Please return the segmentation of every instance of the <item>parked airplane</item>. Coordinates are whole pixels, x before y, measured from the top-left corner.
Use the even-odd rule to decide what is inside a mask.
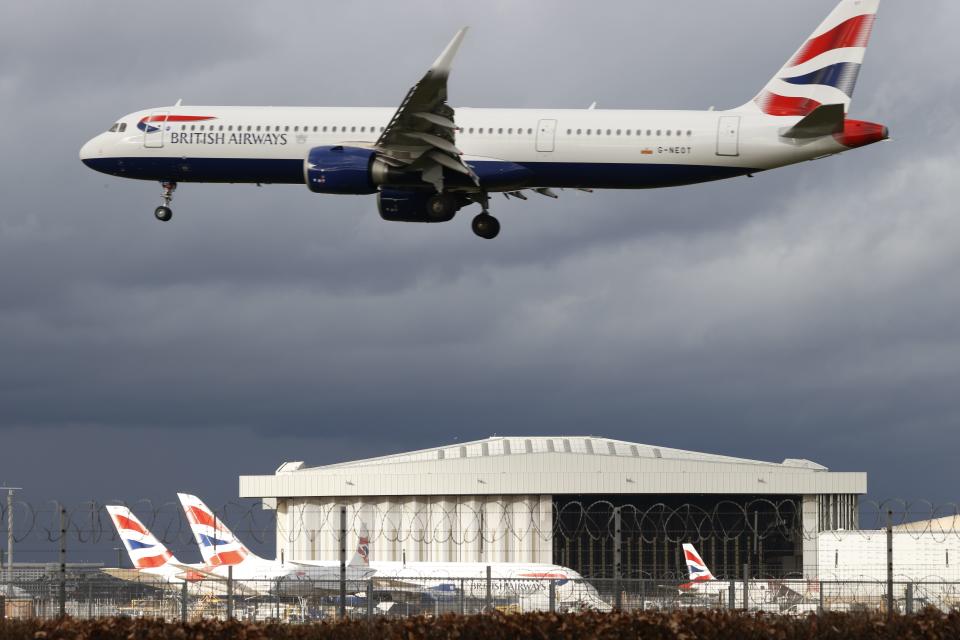
[[[553,564],[522,563],[382,562],[369,560],[370,543],[366,535],[361,535],[354,556],[347,568],[351,592],[364,590],[360,581],[372,578],[378,590],[391,590],[399,594],[412,591],[426,594],[437,599],[458,597],[461,589],[468,598],[484,598],[486,593],[486,570],[490,566],[492,598],[512,597],[518,599],[526,610],[549,607],[549,583],[554,581],[556,606],[563,609],[587,608],[610,609],[594,588],[573,570]],[[234,566],[234,578],[245,576],[263,564],[274,565],[274,561],[264,560],[248,550],[200,498],[180,492],[179,497],[204,560],[208,566]],[[339,580],[339,563],[328,561],[297,561],[284,563],[288,567],[319,567],[334,572],[324,580]],[[306,580],[319,579],[306,572],[300,578]]]
[[[574,570],[556,565],[539,563],[427,562],[405,563],[400,562],[374,561],[369,564],[376,572],[373,578],[378,588],[395,589],[401,594],[410,591],[426,594],[436,600],[456,600],[462,595],[475,601],[485,599],[487,591],[486,571],[490,568],[490,595],[495,602],[506,600],[517,604],[523,611],[550,610],[550,583],[554,584],[555,607],[559,611],[573,611],[589,609],[607,611],[612,607],[601,598],[595,587]]]
[[[703,597],[713,606],[720,601],[727,604],[732,587],[736,606],[743,606],[743,581],[719,580],[714,576],[692,544],[683,544],[682,547],[691,582],[680,585],[680,594],[691,594]],[[797,604],[803,600],[810,590],[811,584],[804,580],[778,580],[752,579],[748,582],[748,602],[750,610],[760,610],[780,613],[796,609]]]
[[[162,585],[181,585],[184,581],[198,584],[204,581],[208,576],[196,570],[201,568],[201,565],[181,563],[149,530],[126,506],[105,506],[134,567],[133,572],[121,569],[107,572],[119,578],[141,580],[145,578],[154,578],[153,582]],[[214,581],[203,586],[203,591],[211,593],[222,593],[226,590]]]
[[[832,155],[888,139],[887,126],[846,118],[880,0],[843,0],[752,101],[729,111],[675,111],[452,108],[448,103],[447,82],[453,60],[467,29],[461,30],[397,108],[297,108],[172,105],[147,109],[122,116],[110,129],[87,142],[80,151],[80,159],[94,170],[117,176],[162,182],[162,203],[154,212],[162,222],[172,219],[170,203],[178,182],[277,183],[304,185],[319,194],[378,194],[378,210],[385,220],[411,222],[446,222],[462,208],[477,202],[482,210],[471,225],[478,237],[496,238],[501,225],[489,212],[489,195],[497,191],[526,201],[525,190],[556,198],[551,188],[598,189],[635,189],[686,185],[746,175]]]
[[[339,562],[289,562],[265,559],[251,552],[214,513],[204,502],[194,495],[177,493],[205,564],[204,570],[222,578],[226,576],[228,567],[232,568],[233,578],[260,591],[268,592],[279,587],[283,593],[305,595],[315,591],[334,591],[339,588],[340,572]],[[346,567],[347,578],[355,588],[374,573],[358,552]]]

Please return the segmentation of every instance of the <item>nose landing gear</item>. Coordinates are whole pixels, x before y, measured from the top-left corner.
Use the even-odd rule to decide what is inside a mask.
[[[162,190],[162,198],[163,204],[155,209],[154,215],[158,221],[166,222],[172,219],[172,211],[169,205],[172,201],[173,193],[177,187],[177,182],[161,182]]]

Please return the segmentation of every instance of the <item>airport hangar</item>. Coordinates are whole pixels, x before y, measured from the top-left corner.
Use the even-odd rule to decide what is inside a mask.
[[[588,578],[608,578],[614,575],[614,509],[620,507],[621,574],[628,578],[684,579],[686,575],[680,544],[694,542],[717,577],[742,578],[745,564],[752,577],[818,577],[818,537],[821,532],[858,529],[858,498],[867,492],[865,472],[833,472],[809,460],[789,459],[774,463],[592,437],[500,437],[317,467],[305,467],[303,462],[286,462],[272,475],[240,476],[240,497],[262,499],[265,508],[276,510],[277,558],[293,560],[337,560],[339,556],[340,508],[346,507],[349,557],[363,533],[370,539],[370,559],[415,562],[544,562],[569,566]]]

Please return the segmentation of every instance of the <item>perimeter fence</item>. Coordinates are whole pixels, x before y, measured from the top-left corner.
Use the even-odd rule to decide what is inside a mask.
[[[708,567],[721,580],[763,579],[794,580],[810,577],[849,582],[885,582],[889,576],[902,583],[960,583],[960,505],[898,500],[856,503],[856,516],[843,518],[834,514],[804,520],[802,502],[795,498],[746,498],[711,502],[671,501],[616,503],[605,500],[561,499],[535,504],[489,500],[481,504],[445,503],[439,500],[379,507],[366,504],[349,509],[344,533],[350,555],[361,537],[367,540],[370,560],[490,563],[509,561],[552,563],[574,569],[593,584],[615,579],[668,583],[689,580],[682,544],[694,544]],[[52,501],[36,504],[16,500],[10,507],[0,501],[0,527],[12,518],[12,543],[16,565],[8,578],[7,546],[0,541],[0,579],[15,584],[41,578],[61,569],[82,573],[83,562],[96,574],[97,566],[130,567],[130,561],[102,503],[92,501],[69,505]],[[340,546],[339,510],[315,504],[285,511],[281,523],[275,510],[255,501],[232,501],[212,510],[217,520],[227,525],[244,544],[263,556],[290,563],[337,560]],[[183,561],[195,561],[198,556],[194,536],[179,502],[142,500],[126,504],[153,534]],[[894,567],[888,566],[886,526],[892,529]]]
[[[298,623],[343,617],[360,618],[499,612],[641,611],[689,609],[725,609],[793,615],[827,612],[892,612],[911,614],[929,607],[948,612],[960,607],[960,582],[893,582],[892,598],[887,599],[887,584],[876,581],[832,581],[764,580],[720,581],[698,591],[687,584],[654,580],[611,580],[575,581],[526,579],[432,578],[346,580],[342,586],[339,581],[293,580],[262,581],[248,580],[160,581],[145,576],[125,578],[87,573],[66,573],[63,585],[58,576],[0,586],[0,612],[9,619],[48,619],[66,615],[80,619],[123,615],[179,621],[210,619]]]

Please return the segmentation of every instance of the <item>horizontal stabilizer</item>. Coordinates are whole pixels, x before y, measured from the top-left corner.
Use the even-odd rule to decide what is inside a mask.
[[[794,139],[812,139],[844,132],[845,112],[844,104],[829,104],[820,106],[815,109],[798,123],[781,134],[782,137]]]

